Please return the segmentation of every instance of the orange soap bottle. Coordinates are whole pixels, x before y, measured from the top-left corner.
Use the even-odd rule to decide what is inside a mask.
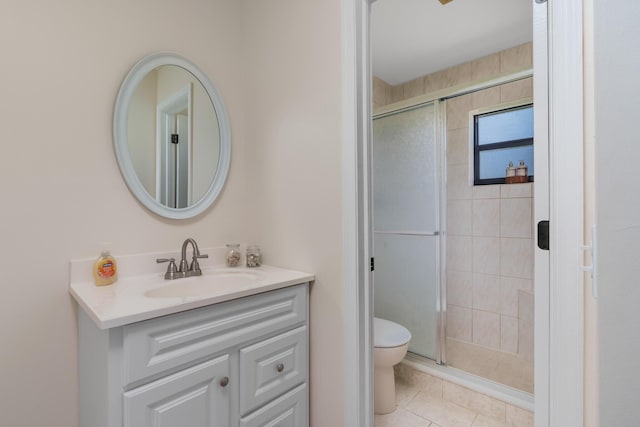
[[[117,279],[117,266],[115,258],[112,256],[108,250],[104,250],[95,262],[93,272],[96,286],[101,286],[113,284]]]

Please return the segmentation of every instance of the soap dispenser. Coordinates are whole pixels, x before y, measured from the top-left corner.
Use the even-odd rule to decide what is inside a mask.
[[[117,279],[117,264],[115,258],[110,254],[109,250],[104,249],[96,260],[94,264],[93,273],[96,286],[101,286],[113,284]]]

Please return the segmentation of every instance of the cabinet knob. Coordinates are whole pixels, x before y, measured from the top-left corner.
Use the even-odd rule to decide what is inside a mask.
[[[219,383],[221,387],[225,387],[227,386],[229,382],[229,378],[225,376],[220,381],[220,383]]]
[[[284,364],[281,363],[276,366],[277,373],[278,372],[283,372],[284,368]]]

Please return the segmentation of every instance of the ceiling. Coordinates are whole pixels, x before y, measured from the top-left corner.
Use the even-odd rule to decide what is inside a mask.
[[[371,41],[373,74],[392,85],[406,82],[421,76],[518,45],[532,40],[533,27],[532,8],[533,0],[455,0],[443,6],[438,0],[377,0],[371,6]]]

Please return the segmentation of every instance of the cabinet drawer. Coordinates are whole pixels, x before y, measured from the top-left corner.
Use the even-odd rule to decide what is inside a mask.
[[[223,350],[263,336],[268,336],[296,326],[306,324],[307,306],[305,284],[188,311],[145,321],[125,326],[123,330],[123,384],[125,388],[190,365],[213,355]]]
[[[240,419],[240,427],[308,427],[307,397],[308,393],[306,383],[300,386],[244,418]]]
[[[240,411],[241,415],[247,414],[283,393],[300,384],[306,382],[307,376],[307,328],[304,326],[244,348],[240,350]]]

